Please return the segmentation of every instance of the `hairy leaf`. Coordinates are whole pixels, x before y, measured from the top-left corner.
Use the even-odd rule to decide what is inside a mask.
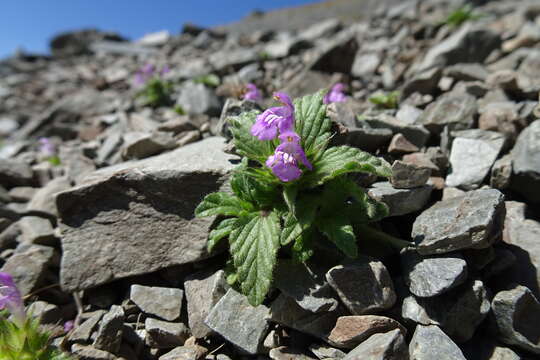
[[[336,217],[322,219],[316,223],[320,231],[324,234],[347,256],[351,258],[356,258],[358,254],[358,248],[356,242],[356,238],[354,234],[352,225],[345,219],[338,217]]]
[[[310,158],[317,153],[324,151],[330,138],[330,133],[331,121],[326,115],[326,106],[322,101],[327,90],[322,90],[312,95],[308,95],[294,101],[295,107],[295,129],[302,139],[302,145],[306,155]]]
[[[242,293],[247,296],[248,300],[251,305],[256,306],[262,303],[271,286],[273,269],[276,263],[277,251],[279,247],[279,239],[280,225],[278,216],[272,212],[270,213],[263,213],[253,217],[247,217],[239,218],[239,223],[237,228],[233,230],[229,237],[230,243],[230,252],[232,256],[237,273],[237,280],[240,281]]]
[[[391,169],[389,164],[384,160],[362,151],[356,148],[345,146],[340,146],[327,149],[321,157],[313,163],[314,170],[305,174],[303,180],[308,187],[314,187],[324,183],[343,174],[354,172],[364,172],[374,174],[378,176],[387,177],[391,176]]]
[[[273,154],[276,143],[273,141],[261,141],[256,137],[252,135],[250,131],[251,127],[255,122],[256,117],[259,113],[256,111],[250,111],[228,119],[231,126],[230,128],[238,154],[259,162],[264,165],[264,163],[269,156]]]
[[[241,199],[252,204],[256,204],[263,208],[271,205],[275,202],[279,195],[278,184],[271,182],[256,174],[251,173],[246,170],[241,169],[233,174],[231,182],[231,187],[234,193]]]
[[[303,196],[298,199],[296,206],[296,213],[288,212],[284,218],[284,227],[281,233],[280,241],[282,245],[286,245],[297,239],[299,237],[311,227],[315,218],[317,210],[319,206],[319,199],[315,196]]]
[[[220,215],[225,216],[241,216],[246,211],[252,210],[251,204],[241,200],[237,197],[223,192],[215,192],[207,195],[195,210],[195,215],[199,217],[203,217]]]
[[[215,247],[221,240],[229,235],[234,229],[237,222],[237,218],[226,219],[222,220],[218,226],[210,232],[207,244],[208,253],[212,252]]]

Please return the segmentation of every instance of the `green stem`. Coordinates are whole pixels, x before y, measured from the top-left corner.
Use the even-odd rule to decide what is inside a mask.
[[[358,234],[362,234],[362,237],[379,242],[382,242],[390,246],[394,249],[398,251],[404,248],[409,247],[412,245],[410,242],[394,237],[386,233],[379,231],[372,227],[368,225],[357,225]]]

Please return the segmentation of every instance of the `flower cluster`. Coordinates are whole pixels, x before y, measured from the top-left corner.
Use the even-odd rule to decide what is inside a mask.
[[[60,158],[59,158],[56,146],[49,138],[41,137],[43,138],[39,138],[39,152],[42,159],[47,161],[53,165],[57,166],[61,164]]]
[[[245,100],[258,101],[262,99],[262,95],[258,88],[257,88],[255,84],[251,83],[249,83],[245,85],[246,91],[243,96],[244,101]]]
[[[170,71],[170,69],[166,64],[158,73],[156,67],[152,64],[147,64],[142,67],[136,72],[134,81],[137,86],[142,86],[155,76],[157,75],[160,77],[164,75]]]
[[[0,272],[0,310],[7,309],[13,316],[15,323],[20,326],[24,323],[25,319],[25,314],[24,307],[21,295],[14,282],[10,274],[4,272]]]
[[[300,163],[310,170],[312,166],[308,160],[300,143],[300,136],[294,130],[294,106],[288,95],[280,92],[276,92],[273,97],[280,102],[283,106],[272,107],[266,110],[261,114],[257,116],[256,121],[251,128],[251,134],[261,140],[272,140],[279,136],[281,144],[276,147],[274,154],[268,157],[266,164],[279,179],[284,182],[292,181],[297,179],[301,176],[302,172],[299,167]]]
[[[336,83],[324,97],[323,99],[323,103],[325,104],[329,104],[335,102],[342,102],[346,101],[346,96],[343,92],[345,85],[342,83]]]

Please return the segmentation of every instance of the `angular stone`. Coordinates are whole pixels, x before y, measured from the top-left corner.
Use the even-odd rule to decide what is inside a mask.
[[[176,323],[158,320],[151,318],[147,318],[145,321],[146,339],[146,344],[151,347],[155,348],[166,349],[184,345],[185,341],[189,338],[189,329],[182,323]]]
[[[223,152],[223,138],[208,138],[162,155],[143,160],[128,162],[99,170],[87,178],[88,182],[69,191],[57,194],[57,203],[61,218],[63,258],[61,270],[61,281],[63,288],[69,291],[87,289],[121,278],[150,272],[203,259],[209,256],[206,251],[207,232],[213,219],[194,219],[192,212],[206,194],[220,189],[234,165],[229,161],[235,158]]]
[[[253,62],[257,60],[259,56],[257,50],[251,47],[249,48],[241,48],[234,50],[224,50],[213,53],[209,58],[209,60],[214,69],[218,71],[224,70],[229,67],[237,67],[249,63]]]
[[[418,324],[409,345],[409,355],[411,360],[430,360],[434,359],[449,360],[466,360],[466,359],[459,347],[438,327],[435,325],[425,326]]]
[[[207,352],[206,349],[201,346],[180,346],[163,355],[159,357],[159,360],[202,360]],[[219,354],[218,357],[219,360]]]
[[[339,265],[332,268],[327,272],[326,277],[328,282],[337,293],[343,303],[349,310],[353,314],[358,315],[371,314],[388,309],[393,306],[396,300],[396,296],[391,278],[385,266],[380,262],[368,257],[361,257],[355,261],[345,265]]]
[[[109,352],[97,349],[91,346],[85,346],[77,344],[74,344],[71,349],[72,353],[77,356],[77,359],[82,360],[117,360],[118,358]]]
[[[58,177],[48,182],[45,186],[41,188],[36,192],[27,206],[27,210],[33,210],[46,212],[55,216],[58,216],[58,212],[56,206],[55,197],[58,192],[64,191],[70,188],[69,180],[65,177]]]
[[[204,321],[214,306],[225,294],[229,287],[226,281],[225,273],[222,269],[214,273],[206,271],[194,274],[185,279],[184,286],[187,303],[188,317],[189,325],[192,335],[198,338],[202,338],[211,334],[212,330],[208,326],[204,324]]]
[[[95,348],[113,353],[117,353],[120,349],[125,316],[122,307],[115,305],[113,305],[108,313],[103,317],[95,339],[92,346]]]
[[[33,181],[33,172],[31,168],[28,164],[18,161],[6,159],[0,159],[0,185],[5,187],[22,186],[31,185]]]
[[[180,317],[183,297],[183,290],[172,288],[143,286],[135,284],[131,286],[130,295],[130,300],[134,302],[145,314],[154,315],[165,320],[174,321]]]
[[[446,125],[451,130],[462,130],[472,128],[474,121],[474,117],[477,111],[476,99],[472,96],[465,94],[460,94],[446,93],[438,98],[436,101],[427,106],[427,107],[418,120],[418,122],[425,126],[432,134],[439,134]]]
[[[392,165],[392,176],[390,180],[391,183],[394,188],[404,189],[408,189],[418,187],[425,185],[429,178],[431,174],[431,169],[424,167],[420,167],[416,165],[410,163],[406,163],[402,161],[396,160]]]
[[[511,181],[511,188],[524,196],[530,201],[536,203],[540,203],[540,120],[536,120],[520,133],[515,146],[512,151],[513,161],[513,175]]]
[[[381,114],[382,115],[367,116],[364,121],[371,127],[377,129],[388,129],[392,130],[394,134],[400,133],[404,135],[411,143],[420,148],[424,146],[428,140],[430,135],[429,131],[425,127],[420,124],[411,124],[403,122],[392,116]]]
[[[508,154],[495,161],[491,170],[490,181],[490,186],[499,190],[507,189],[510,185],[512,174],[512,158],[510,154]]]
[[[187,82],[183,86],[175,105],[181,106],[184,111],[189,114],[205,114],[213,116],[219,116],[221,109],[221,104],[214,91],[206,87],[204,84],[191,82]]]
[[[28,314],[32,314],[33,317],[39,318],[40,324],[53,324],[61,322],[62,318],[62,313],[60,309],[57,305],[51,304],[44,301],[38,300],[29,305],[26,311]]]
[[[298,264],[291,261],[280,261],[274,275],[274,286],[286,295],[292,298],[297,302],[299,306],[308,311],[316,313],[321,312],[332,311],[336,309],[339,301],[335,298],[335,294],[324,278],[318,277],[303,264]]]
[[[41,217],[27,216],[22,218],[18,221],[21,231],[22,235],[22,239],[25,243],[32,244],[47,245],[54,246],[57,242],[54,235],[54,230],[49,220]]]
[[[426,185],[410,189],[395,189],[390,182],[379,182],[372,185],[372,187],[368,189],[368,194],[373,198],[386,204],[389,208],[389,216],[399,216],[422,210],[429,200],[432,190],[432,185]]]
[[[492,244],[501,233],[503,220],[505,215],[504,196],[498,190],[492,189],[470,191],[462,196],[452,198],[438,202],[418,216],[413,225],[412,237],[417,246],[417,250],[421,255],[440,254],[467,248],[485,248]]]
[[[372,76],[376,74],[375,73],[381,62],[381,58],[379,54],[375,53],[370,53],[358,52],[353,62],[351,70],[351,74],[356,77]]]
[[[233,138],[231,132],[230,134],[228,119],[239,115],[244,112],[256,110],[260,111],[261,109],[259,105],[255,102],[247,100],[239,100],[230,98],[226,100],[221,113],[217,128],[217,134],[229,139]]]
[[[395,329],[386,333],[375,334],[359,345],[345,356],[342,360],[404,360],[408,359],[408,351],[404,336],[399,329]]]
[[[450,156],[451,171],[446,180],[447,185],[453,187],[461,187],[467,189],[477,188],[484,180],[502,149],[505,143],[505,137],[499,133],[477,129],[456,132]]]
[[[406,81],[403,87],[402,94],[403,98],[407,98],[412,94],[431,94],[436,91],[437,87],[442,75],[442,71],[441,67],[434,67],[417,73]]]
[[[132,159],[142,159],[172,149],[176,147],[176,143],[171,133],[157,132],[149,133],[137,132],[133,132],[124,135],[124,141],[125,141],[122,152],[122,157],[127,160]]]
[[[50,247],[38,245],[33,245],[20,252],[17,252],[9,258],[0,270],[11,274],[17,287],[23,296],[27,295],[42,286],[46,278],[46,271],[49,266],[53,264],[54,258],[54,249]]]
[[[540,320],[540,304],[528,288],[521,286],[517,286],[513,289],[499,292],[494,297],[492,303],[493,314],[498,332],[498,338],[506,344],[513,345],[529,352],[536,354],[540,354],[540,328],[538,324]]]
[[[394,135],[392,139],[388,148],[388,153],[395,155],[400,155],[406,153],[412,153],[420,151],[418,147],[407,140],[406,137],[399,133],[399,134]]]
[[[94,314],[81,324],[73,329],[73,330],[68,336],[68,344],[82,343],[84,344],[89,342],[92,334],[100,321],[106,312],[102,310],[98,310]]]
[[[430,297],[439,295],[463,283],[467,278],[467,264],[461,255],[453,255],[422,257],[413,249],[408,249],[401,252],[401,259],[404,276],[404,279],[411,293],[419,297]]]
[[[526,126],[520,118],[519,111],[519,106],[513,102],[509,101],[504,102],[496,102],[488,103],[482,110],[478,125],[479,129],[497,131],[513,139],[516,137],[521,128]]]
[[[314,358],[306,355],[302,351],[285,346],[282,346],[277,348],[271,349],[269,353],[269,358],[273,360],[315,360]]]
[[[226,294],[222,297],[210,312],[204,323],[228,341],[249,354],[256,354],[261,351],[262,344],[268,331],[268,324],[266,320],[270,310],[265,306],[261,305],[254,307],[249,304],[245,296],[230,288]]]
[[[327,340],[332,345],[341,348],[350,349],[354,348],[374,334],[379,333],[385,333],[395,329],[399,329],[405,334],[407,330],[396,321],[388,317],[373,315],[361,315],[359,316],[343,316],[339,317]]]
[[[346,355],[343,351],[330,347],[318,344],[313,344],[309,346],[309,350],[316,356],[321,360],[328,359],[341,359],[345,357]]]
[[[433,162],[431,154],[420,152],[409,154],[403,156],[403,160],[404,162],[416,165],[419,167],[423,167],[431,169],[431,174],[435,176],[440,174],[441,170],[438,165]]]
[[[445,68],[444,71],[445,76],[453,77],[456,81],[485,81],[489,74],[485,67],[479,63],[464,63],[460,64],[456,64]]]

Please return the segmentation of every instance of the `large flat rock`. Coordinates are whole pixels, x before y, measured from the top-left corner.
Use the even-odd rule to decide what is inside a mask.
[[[197,261],[208,257],[206,250],[207,231],[213,219],[194,219],[194,209],[206,194],[220,189],[224,184],[233,165],[234,156],[223,153],[224,140],[220,138],[209,138],[168,153],[138,161],[132,161],[101,169],[89,175],[79,187],[57,194],[57,205],[61,220],[63,257],[61,267],[61,285],[67,291],[87,289],[121,278],[151,272],[168,267]]]

